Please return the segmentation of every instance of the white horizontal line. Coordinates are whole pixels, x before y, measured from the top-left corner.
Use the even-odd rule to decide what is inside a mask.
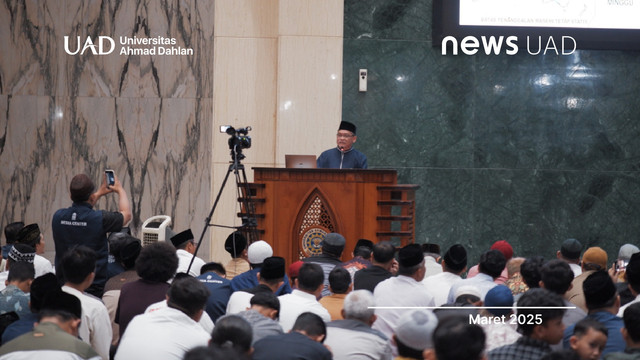
[[[434,309],[454,310],[467,309],[528,309],[576,309],[576,306],[560,306],[556,307],[534,306],[511,307],[499,306],[471,306],[453,307],[431,306],[373,306],[367,308],[372,309],[429,309],[433,310]]]

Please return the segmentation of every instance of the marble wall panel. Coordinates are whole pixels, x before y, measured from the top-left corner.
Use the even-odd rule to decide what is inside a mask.
[[[254,129],[248,134],[252,139],[252,148],[244,150],[248,163],[273,163],[275,155],[276,119],[277,67],[277,59],[278,43],[277,39],[263,38],[243,38],[217,37],[215,46],[216,52],[214,76],[216,80],[214,86],[214,91],[217,95],[214,101],[214,148],[213,161],[217,163],[227,163],[230,159],[228,143],[229,136],[218,131],[220,125],[231,125],[237,128],[250,126]]]
[[[409,0],[359,1],[345,0],[344,5],[344,37],[354,39],[386,39],[424,41],[431,41],[431,23],[432,1]]]
[[[215,28],[216,36],[227,37],[276,38],[278,35],[278,26],[279,22],[278,11],[279,0],[215,0],[215,13],[221,15],[216,18]]]
[[[493,169],[484,169],[476,172],[475,188],[479,190],[474,193],[474,211],[476,222],[476,240],[487,247],[497,238],[504,238],[513,242],[516,254],[538,254],[552,259],[560,243],[564,238],[574,237],[580,239],[585,246],[600,246],[608,252],[610,257],[615,258],[619,246],[627,242],[634,243],[640,230],[640,225],[635,218],[639,206],[636,200],[638,196],[638,172],[617,172]]]
[[[341,117],[342,59],[341,55],[342,39],[333,37],[308,37],[284,36],[279,39],[278,80],[278,133],[276,147],[276,164],[284,166],[284,154],[318,154],[335,145],[335,136]]]
[[[343,118],[359,124],[358,148],[368,155],[370,167],[396,167],[402,182],[419,184],[418,201],[417,238],[419,242],[436,241],[445,246],[458,242],[468,245],[474,263],[481,252],[498,239],[511,240],[518,255],[527,256],[538,254],[551,258],[561,241],[574,236],[588,246],[601,246],[615,259],[619,245],[640,238],[640,223],[634,215],[640,196],[637,190],[640,104],[636,98],[639,86],[638,53],[613,51],[578,51],[570,56],[520,54],[516,56],[441,56],[439,48],[433,48],[430,40],[431,2],[384,0],[365,2],[349,0],[345,2],[345,23],[343,91]],[[368,92],[358,93],[356,75],[358,67],[369,69]]]
[[[344,0],[326,0],[322,1],[314,0],[279,0],[279,34],[285,36],[333,36],[342,37],[343,33],[343,20],[342,15],[344,11]]]
[[[640,60],[638,54],[610,51],[580,51],[571,56],[532,56],[523,54],[495,59],[488,57],[478,57],[476,96],[478,106],[476,110],[474,129],[476,134],[475,159],[479,167],[563,169],[622,170],[637,170],[640,128],[632,120],[640,111],[640,105],[635,99],[640,87],[638,72],[630,69],[631,64]]]
[[[98,183],[105,168],[113,168],[128,192],[134,216],[130,225],[136,235],[140,235],[140,226],[146,218],[159,214],[171,215],[176,231],[192,227],[195,233],[202,226],[210,205],[211,181],[211,143],[213,108],[213,2],[197,0],[175,1],[98,1],[66,0],[57,2],[25,1],[7,1],[0,6],[0,129],[0,191],[5,192],[0,209],[2,224],[21,219],[39,223],[50,240],[50,218],[57,208],[69,206],[68,184],[73,175],[84,171]],[[117,40],[120,35],[145,37],[162,36],[175,38],[178,45],[194,48],[194,56],[127,56],[114,53],[102,56],[69,55],[64,51],[63,40],[64,35],[87,37],[109,36]],[[97,209],[117,209],[116,197],[107,195],[98,202]],[[200,255],[209,259],[209,244],[204,244]]]
[[[16,95],[61,95],[63,78],[61,73],[59,51],[60,40],[59,28],[62,24],[62,16],[64,9],[63,2],[48,2],[44,3],[32,0],[5,1],[0,8],[0,33],[3,34],[0,44],[3,50],[0,59],[0,93]]]
[[[473,150],[472,135],[473,94],[472,90],[473,64],[462,58],[446,59],[432,51],[430,44],[426,42],[345,39],[345,48],[343,98],[343,119],[359,125],[357,148],[366,149],[370,167],[414,167],[418,166],[471,167]],[[368,70],[367,92],[358,92],[358,71],[361,67]]]

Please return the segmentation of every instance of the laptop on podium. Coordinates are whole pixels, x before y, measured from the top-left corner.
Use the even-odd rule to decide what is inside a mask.
[[[316,168],[316,155],[291,155],[285,154],[285,164],[286,168]]]

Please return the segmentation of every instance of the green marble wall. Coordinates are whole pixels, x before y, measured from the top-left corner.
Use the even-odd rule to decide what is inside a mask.
[[[457,242],[465,245],[471,252],[472,262],[497,239],[506,239],[513,244],[516,255],[527,256],[538,254],[551,258],[565,238],[576,237],[587,246],[602,246],[615,259],[620,244],[640,242],[640,52],[578,51],[570,56],[531,56],[522,51],[517,56],[441,56],[439,48],[433,48],[431,40],[431,0],[345,0],[344,35],[343,119],[358,124],[358,148],[365,153],[371,168],[397,168],[401,182],[418,184],[417,242],[437,242],[445,247]],[[368,68],[368,92],[358,93],[358,68]]]

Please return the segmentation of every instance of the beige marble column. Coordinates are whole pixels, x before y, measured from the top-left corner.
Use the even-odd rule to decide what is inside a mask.
[[[243,151],[247,158],[243,161],[249,180],[253,178],[252,167],[284,167],[284,154],[317,154],[334,145],[334,135],[341,117],[343,6],[343,0],[216,0],[215,13],[213,121],[212,203],[228,170],[230,157],[227,142],[229,136],[218,131],[220,125],[251,126],[252,147]],[[223,191],[220,203],[214,214],[213,223],[238,226],[242,222],[235,216],[239,209],[236,199],[235,179],[231,178]],[[224,263],[230,258],[223,248],[224,239],[232,230],[220,228],[211,228],[211,258]]]

